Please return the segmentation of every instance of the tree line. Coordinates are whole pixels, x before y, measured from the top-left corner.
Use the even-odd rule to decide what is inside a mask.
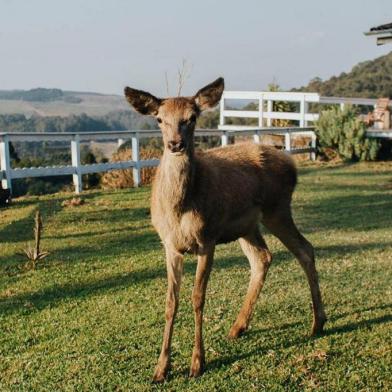
[[[325,81],[318,77],[313,78],[307,85],[293,90],[298,91],[317,92],[321,95],[326,96],[359,97],[375,98],[384,97],[392,98],[392,51],[388,54],[377,58],[373,60],[362,62],[354,66],[351,71],[347,73],[343,72],[338,76],[334,76]]]

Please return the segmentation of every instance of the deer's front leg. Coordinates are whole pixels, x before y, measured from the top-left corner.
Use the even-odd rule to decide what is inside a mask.
[[[212,265],[214,252],[215,244],[211,244],[199,249],[196,274],[192,298],[195,322],[195,339],[190,371],[190,376],[195,377],[199,376],[203,373],[205,360],[205,355],[203,343],[202,332],[203,311],[205,300],[206,289]]]
[[[169,369],[170,363],[170,348],[174,322],[178,307],[179,299],[179,294],[183,268],[183,255],[172,249],[166,246],[166,259],[168,284],[166,302],[165,317],[166,321],[164,330],[162,347],[161,352],[155,371],[153,378],[153,382],[163,382]]]

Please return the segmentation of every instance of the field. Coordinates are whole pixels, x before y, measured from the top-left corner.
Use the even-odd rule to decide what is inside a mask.
[[[166,274],[162,248],[149,220],[149,188],[114,191],[93,191],[84,193],[85,205],[64,208],[61,202],[73,196],[65,193],[36,198],[20,198],[8,209],[0,210],[0,391],[69,391],[73,390],[136,391],[155,390],[232,391],[242,390],[291,391],[314,390],[329,391],[392,391],[392,288],[391,283],[392,249],[392,163],[301,166],[300,181],[293,204],[294,215],[300,229],[315,246],[322,290],[329,319],[324,336],[309,338],[311,319],[309,290],[300,266],[280,243],[266,232],[265,238],[275,257],[248,332],[236,341],[227,340],[226,336],[243,300],[249,277],[248,265],[236,242],[218,247],[207,294],[205,317],[206,372],[200,379],[188,379],[188,374],[193,338],[193,317],[190,299],[195,263],[193,257],[187,256],[179,311],[174,333],[172,369],[168,381],[161,385],[151,385],[152,373],[159,353],[164,320]],[[23,271],[23,257],[17,255],[30,239],[34,212],[39,206],[45,220],[42,247],[51,253],[35,271]]]
[[[129,106],[122,96],[79,92],[72,92],[72,96],[83,100],[79,103],[71,103],[61,100],[45,102],[0,99],[0,114],[23,114],[28,117],[33,115],[48,116],[60,116],[79,115],[84,113],[90,116],[102,116],[112,111],[123,110],[129,110]]]

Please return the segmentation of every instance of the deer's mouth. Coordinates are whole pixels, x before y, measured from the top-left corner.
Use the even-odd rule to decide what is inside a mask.
[[[185,147],[184,149],[177,151],[171,151],[171,154],[175,156],[181,156],[185,154]]]

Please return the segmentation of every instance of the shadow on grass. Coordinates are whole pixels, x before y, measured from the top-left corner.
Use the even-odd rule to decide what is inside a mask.
[[[166,279],[166,268],[164,262],[160,267],[150,268],[140,268],[125,274],[117,274],[102,278],[78,283],[70,283],[52,286],[36,292],[25,293],[0,300],[0,311],[7,313],[17,312],[21,310],[26,311],[25,306],[26,302],[34,305],[33,311],[43,309],[48,306],[57,306],[64,300],[75,298],[79,299],[104,294],[108,291],[126,289],[133,285],[157,279]],[[110,243],[111,245],[99,251],[101,257],[114,257],[125,254],[130,255],[132,252],[136,254],[142,251],[149,251],[154,248],[159,250],[161,246],[157,237],[153,232],[148,232],[134,237],[133,241],[129,241],[129,248],[124,248],[124,239],[119,239]],[[248,274],[249,268],[246,256],[234,256],[232,257],[218,257],[214,263],[213,272],[242,267],[245,273]],[[62,257],[70,259],[76,262],[83,261],[96,254],[96,250],[83,247],[75,247],[62,251]],[[380,247],[380,244],[357,244],[326,247],[322,247],[323,251],[335,254],[358,251]],[[273,266],[286,261],[288,256],[293,257],[286,251],[276,252]],[[196,268],[196,262],[186,262],[184,266],[184,273],[194,276]],[[140,244],[134,250],[136,242]]]
[[[296,335],[296,328],[303,323],[289,323],[274,329],[273,333],[285,336],[283,344],[274,345],[266,344],[260,346],[255,349],[240,354],[228,355],[214,359],[207,364],[207,373],[232,364],[240,360],[246,359],[258,354],[263,355],[269,350],[279,350],[302,345],[310,341],[314,341],[322,337],[337,334],[343,334],[353,332],[363,328],[370,328],[374,326],[390,322],[392,321],[392,314],[380,316],[369,319],[360,320],[356,322],[349,323],[338,327],[334,327],[330,329],[327,328],[324,333],[318,336],[311,337],[306,335],[292,339],[291,337]],[[238,345],[244,339],[250,339],[257,341],[256,337],[261,333],[270,331],[265,329],[259,329],[250,331],[246,333],[238,340]],[[391,304],[387,305],[376,306],[362,310],[383,310],[392,308]],[[334,316],[334,321],[357,312],[353,312]]]
[[[312,165],[310,166],[299,166],[298,169],[299,179],[301,176],[312,175],[317,176],[318,173],[323,174],[328,174],[326,175],[331,176],[346,177],[344,176],[362,177],[378,175],[383,176],[389,175],[387,166],[379,166],[379,162],[367,162],[368,169],[369,167],[373,170],[360,169],[356,171],[351,170],[359,165],[357,162],[343,162],[338,164],[333,165],[323,164],[319,166]]]
[[[42,239],[46,240],[51,239],[55,240],[70,239],[75,239],[88,237],[97,236],[113,235],[113,230],[109,229],[108,230],[96,231],[89,231],[73,233],[66,234],[60,235],[54,234],[56,235],[47,235]],[[134,232],[140,230],[145,230],[151,228],[151,226],[146,224],[147,225],[142,225],[137,227],[133,227],[129,226],[129,227],[118,228],[114,231],[116,234],[121,233],[127,233],[130,235]],[[105,239],[98,238],[99,242],[100,241]]]
[[[298,167],[298,171],[299,177],[308,175],[308,174],[312,175],[316,175],[320,173],[328,172],[328,175],[333,173],[336,170],[342,170],[349,169],[353,164],[348,162],[346,163],[343,162],[337,165],[326,165],[328,164],[317,166],[303,166]],[[347,174],[344,170],[344,175],[348,175]]]
[[[334,327],[325,331],[324,335],[329,336],[329,335],[346,333],[355,331],[362,328],[369,328],[373,325],[381,324],[385,323],[392,322],[392,313],[387,315],[381,316],[372,319],[366,320],[362,320],[357,322],[345,324],[344,326]]]
[[[71,199],[75,196],[71,194],[69,195],[64,195],[46,199],[41,199],[34,197],[29,199],[19,200],[15,202],[9,207],[6,209],[11,211],[23,207],[34,206],[28,215],[16,221],[12,221],[0,230],[0,244],[3,242],[13,242],[28,241],[33,238],[33,234],[32,234],[35,211],[39,208],[44,224],[48,221],[60,211],[63,209],[62,202]],[[97,197],[102,192],[100,192],[83,195],[83,200],[88,200]],[[135,220],[139,218],[141,214],[139,216],[135,216]],[[111,212],[113,215],[113,210]],[[101,211],[96,212],[100,213]]]
[[[10,210],[18,208],[22,205],[27,206],[33,205],[34,206],[28,214],[28,215],[16,221],[12,221],[0,230],[0,244],[6,242],[10,242],[27,241],[33,239],[33,226],[35,211],[39,209],[44,222],[61,210],[61,206],[62,198],[59,198],[55,200],[40,201],[40,200],[25,201],[19,202],[9,207]]]
[[[304,233],[343,229],[361,231],[371,229],[377,229],[390,228],[392,220],[392,199],[391,192],[381,192],[368,195],[359,194],[355,195],[336,196],[315,201],[310,204],[306,203],[297,205],[294,209],[298,208],[302,209],[300,217],[297,219],[300,229]]]

